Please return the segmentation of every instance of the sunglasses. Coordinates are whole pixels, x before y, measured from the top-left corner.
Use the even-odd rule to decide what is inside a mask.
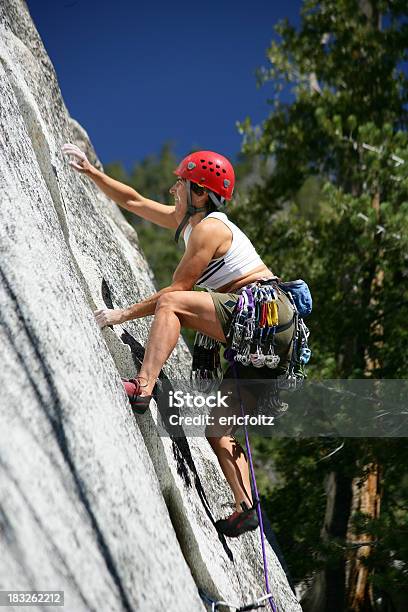
[[[191,185],[191,189],[198,195],[203,195],[205,192],[206,191],[204,187],[196,183],[192,182]],[[176,184],[185,184],[185,179],[181,178],[179,178],[176,180]]]

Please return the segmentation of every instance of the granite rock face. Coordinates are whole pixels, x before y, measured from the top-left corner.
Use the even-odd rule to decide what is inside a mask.
[[[67,113],[52,66],[23,0],[8,0],[0,6],[0,334],[2,365],[0,372],[0,590],[48,589],[65,591],[65,609],[71,611],[102,610],[175,611],[181,608],[191,611],[206,609],[198,594],[199,587],[213,597],[243,604],[265,594],[258,531],[234,541],[219,538],[212,523],[230,510],[232,499],[216,460],[206,440],[158,436],[157,410],[137,419],[132,415],[119,377],[133,375],[140,365],[151,321],[150,317],[100,332],[92,313],[98,307],[124,307],[155,292],[152,275],[138,244],[137,235],[114,204],[88,180],[73,171],[60,154],[62,143],[72,141],[84,148],[93,163],[100,164],[85,132]],[[300,610],[276,555],[268,545],[271,587],[277,607],[281,612]],[[192,357],[181,339],[164,369],[164,377],[187,377]]]

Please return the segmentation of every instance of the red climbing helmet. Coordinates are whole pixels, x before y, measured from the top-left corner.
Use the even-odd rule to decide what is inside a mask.
[[[227,158],[212,151],[198,151],[186,156],[179,164],[174,173],[181,178],[189,180],[202,186],[225,198],[227,200],[231,200],[233,193],[235,182],[235,176],[233,166]]]

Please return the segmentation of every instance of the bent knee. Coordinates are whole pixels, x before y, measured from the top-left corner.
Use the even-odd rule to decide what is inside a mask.
[[[156,305],[156,310],[161,309],[176,310],[178,302],[178,296],[173,294],[177,292],[171,292],[161,295],[158,299]]]

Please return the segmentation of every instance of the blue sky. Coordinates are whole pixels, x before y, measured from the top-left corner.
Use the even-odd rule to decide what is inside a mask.
[[[167,2],[163,1],[99,0],[27,0],[29,10],[55,68],[64,99],[70,113],[87,131],[102,162],[122,161],[128,169],[148,154],[158,153],[164,141],[171,141],[178,156],[182,157],[194,147],[216,150],[234,159],[240,148],[241,140],[235,123],[249,115],[254,123],[258,123],[268,115],[267,97],[272,91],[268,86],[256,89],[255,68],[266,64],[266,50],[273,36],[273,26],[285,16],[295,25],[299,20],[300,0],[289,0],[284,3],[271,0],[220,0]]]

